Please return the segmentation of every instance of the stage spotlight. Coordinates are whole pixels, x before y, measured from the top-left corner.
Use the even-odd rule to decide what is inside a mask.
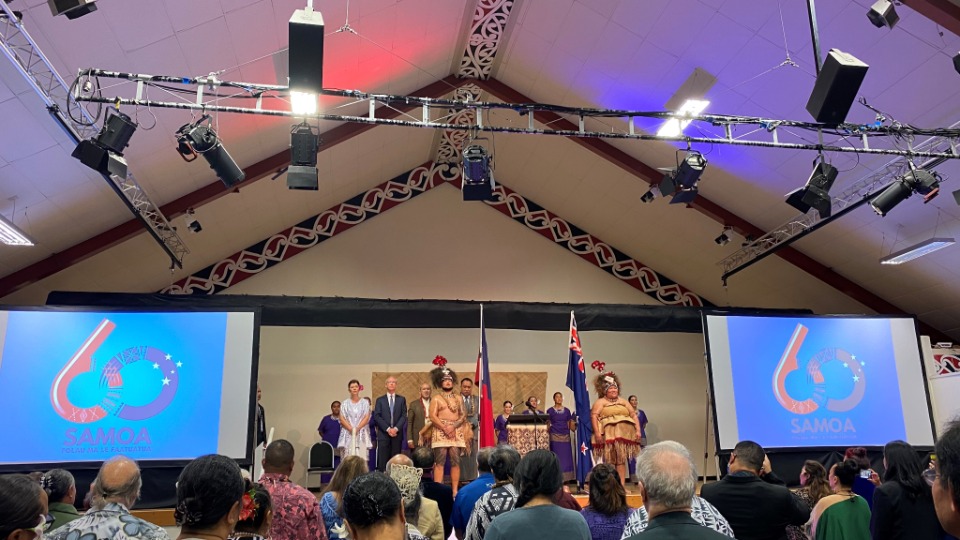
[[[54,16],[64,15],[71,20],[76,19],[97,10],[95,3],[96,0],[48,0],[48,4]]]
[[[313,10],[311,1],[310,6],[295,11],[288,23],[288,35],[289,39],[288,62],[289,86],[294,107],[293,112],[298,113],[297,105],[308,105],[310,99],[303,97],[297,98],[293,93],[312,94],[313,112],[304,112],[305,115],[314,114],[316,106],[316,97],[322,90],[322,78],[324,35],[324,22],[321,13]]]
[[[177,130],[176,135],[178,143],[178,151],[183,159],[188,162],[194,161],[198,155],[203,157],[228,189],[245,178],[245,174],[239,167],[222,144],[216,132],[210,127],[211,117],[205,114],[197,122],[186,124]],[[209,125],[202,125],[205,121]]]
[[[729,243],[731,239],[726,233],[732,229],[725,227],[721,234],[716,238],[714,240],[715,243],[721,246],[723,246]]]
[[[938,195],[941,178],[935,173],[920,169],[914,169],[889,185],[869,203],[872,208],[878,215],[885,216],[896,206],[911,196],[915,192],[923,196],[925,204]]]
[[[108,116],[103,127],[96,137],[79,143],[71,155],[90,168],[107,175],[113,174],[125,179],[127,172],[127,164],[122,155],[130,140],[137,128],[136,124],[127,115],[118,112]]]
[[[317,154],[319,145],[319,136],[313,130],[311,126],[304,122],[294,127],[291,133],[291,164],[287,171],[287,189],[310,190],[318,190]]]
[[[491,168],[491,159],[485,147],[478,145],[471,145],[464,148],[462,171],[463,175],[462,190],[463,201],[485,201],[493,199],[493,191],[495,184]]]
[[[692,202],[698,194],[698,182],[707,165],[707,161],[702,154],[696,151],[688,151],[685,157],[680,163],[678,168],[672,175],[665,176],[664,180],[667,184],[667,188],[674,194],[669,204],[684,204]],[[662,193],[664,184],[662,181],[661,186]]]
[[[900,18],[896,11],[893,0],[877,0],[871,7],[867,15],[872,24],[878,28],[886,26],[892,29],[896,25]]]
[[[317,101],[318,97],[317,94],[305,92],[291,91],[290,95],[291,103],[291,109],[294,114],[300,116],[311,116],[316,114],[318,109]]]
[[[651,187],[648,191],[641,196],[641,202],[645,203],[649,203],[653,201],[656,197],[655,187]]]
[[[806,213],[812,208],[816,209],[822,220],[830,216],[832,199],[828,193],[836,179],[838,172],[836,168],[829,164],[821,161],[817,164],[805,186],[788,194],[786,202],[801,212]]]

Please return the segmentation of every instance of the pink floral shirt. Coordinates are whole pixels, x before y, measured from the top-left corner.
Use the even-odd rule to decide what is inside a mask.
[[[264,473],[261,477],[260,481],[270,493],[272,503],[273,519],[270,529],[270,537],[274,540],[328,540],[317,498],[306,489],[290,481],[286,475],[271,473]]]

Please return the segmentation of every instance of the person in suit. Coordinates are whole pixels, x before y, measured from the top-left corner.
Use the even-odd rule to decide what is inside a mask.
[[[257,384],[257,392],[256,396],[257,400],[256,419],[256,446],[262,446],[265,450],[267,437],[266,430],[265,413],[264,408],[260,403],[262,395],[262,392],[259,384]]]
[[[477,458],[479,433],[478,429],[479,423],[479,405],[478,398],[472,394],[473,386],[473,381],[469,378],[463,378],[460,383],[461,389],[461,396],[466,416],[466,420],[472,427],[474,436],[471,441],[467,441],[469,453],[461,458],[461,480],[467,483],[477,478],[478,473],[477,466]]]
[[[624,537],[651,540],[681,538],[695,540],[726,540],[728,537],[694,520],[691,515],[691,502],[694,498],[698,475],[689,451],[682,445],[674,441],[664,441],[648,447],[638,458],[637,473],[640,481],[639,485],[644,507],[650,520],[646,529],[638,534]]]
[[[389,376],[386,382],[386,394],[377,398],[374,413],[374,419],[377,429],[377,469],[381,471],[385,470],[388,459],[402,452],[402,435],[407,423],[407,405],[404,397],[396,394],[396,388],[397,382],[395,377]]]
[[[408,417],[407,444],[410,450],[414,450],[421,446],[430,446],[430,440],[424,441],[420,433],[429,422],[429,411],[431,395],[431,385],[427,381],[419,385],[419,397],[411,402],[408,407]]]
[[[700,496],[716,507],[729,522],[738,540],[778,540],[786,538],[786,526],[791,525],[804,525],[810,517],[810,509],[784,486],[782,481],[773,474],[769,467],[763,447],[752,441],[741,441],[735,446],[728,465],[728,474],[720,481],[702,485]],[[641,457],[651,450],[652,446],[647,448]]]

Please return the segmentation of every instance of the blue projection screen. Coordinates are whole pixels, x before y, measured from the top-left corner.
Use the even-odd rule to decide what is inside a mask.
[[[705,315],[705,326],[719,450],[731,450],[739,440],[753,440],[767,448],[816,448],[840,446],[881,446],[897,438],[921,447],[934,445],[934,431],[915,323],[911,318],[801,317]]]
[[[0,410],[6,411],[0,425],[4,434],[16,434],[16,444],[0,444],[0,465],[97,462],[121,453],[139,461],[180,461],[215,452],[240,460],[250,459],[250,432],[258,313],[250,312],[113,312],[33,310],[0,310]]]

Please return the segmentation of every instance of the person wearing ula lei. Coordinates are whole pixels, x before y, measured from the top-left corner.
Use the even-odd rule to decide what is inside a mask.
[[[615,466],[620,476],[621,484],[625,482],[627,461],[637,456],[640,449],[640,427],[635,411],[628,401],[620,396],[620,380],[614,372],[600,373],[594,382],[599,398],[592,407],[591,418],[594,435],[593,448],[595,459]]]
[[[460,471],[460,459],[466,448],[466,417],[461,397],[453,391],[457,374],[445,366],[447,360],[439,355],[433,362],[438,366],[430,372],[433,387],[439,390],[431,401],[429,414],[432,425],[432,446],[434,453],[434,481],[442,484],[444,473],[444,465],[449,457],[451,484],[454,498],[459,487]]]
[[[337,447],[342,457],[354,455],[366,458],[369,450],[373,447],[368,426],[370,419],[370,405],[366,400],[359,398],[360,384],[356,379],[348,382],[350,397],[342,403],[339,417],[339,421],[343,429],[341,430]]]

